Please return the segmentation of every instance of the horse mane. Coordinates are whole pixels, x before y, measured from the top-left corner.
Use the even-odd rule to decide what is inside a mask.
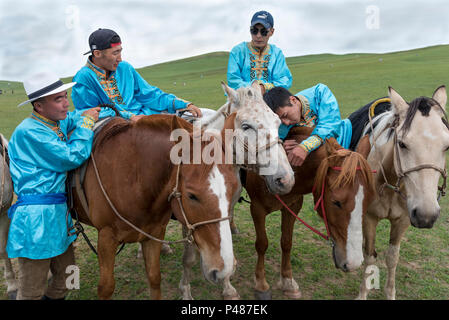
[[[331,189],[343,188],[349,184],[353,184],[358,170],[362,173],[362,176],[367,186],[372,190],[374,190],[374,180],[371,169],[366,159],[360,154],[343,148],[334,140],[327,139],[325,143],[329,143],[332,150],[329,156],[323,160],[317,171],[315,178],[315,186],[317,190],[321,190],[329,169],[336,167],[340,167],[339,174],[335,180],[329,184]]]
[[[105,126],[102,130],[100,130],[95,138],[95,142],[94,143],[96,148],[101,148],[108,140],[117,135],[128,130],[131,126],[131,122],[130,121],[120,117],[118,117],[113,119],[108,123]]]
[[[442,118],[443,122],[449,130],[446,113],[443,108],[435,99],[422,96],[413,100],[409,105],[404,122],[402,127],[403,135],[406,135],[409,130],[410,130],[411,124],[418,110],[420,111],[423,116],[428,117],[432,107],[439,109],[443,113],[444,117]]]

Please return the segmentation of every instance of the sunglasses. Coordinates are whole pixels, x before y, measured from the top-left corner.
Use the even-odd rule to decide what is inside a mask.
[[[267,35],[269,31],[268,29],[264,28],[259,29],[255,27],[250,27],[250,30],[251,34],[256,35],[260,32],[260,33],[263,37],[267,36]]]

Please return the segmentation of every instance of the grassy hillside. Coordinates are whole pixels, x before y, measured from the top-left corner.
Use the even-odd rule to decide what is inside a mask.
[[[287,61],[294,79],[291,91],[295,93],[319,82],[328,85],[337,97],[343,117],[375,98],[385,96],[388,86],[393,86],[407,101],[422,95],[430,96],[440,84],[449,84],[449,46],[438,46],[416,50],[385,54],[314,55],[288,58]],[[448,202],[447,197],[442,200],[441,216],[432,230],[409,229],[402,243],[400,260],[397,272],[397,299],[449,299],[449,252],[447,248],[449,241],[449,225]],[[217,108],[226,102],[219,81],[226,81],[228,53],[218,52],[143,68],[138,71],[150,83],[190,101],[201,107]],[[357,295],[361,277],[361,271],[345,274],[335,269],[332,261],[331,248],[324,242],[297,222],[295,229],[292,254],[293,272],[305,299],[352,299]],[[256,257],[254,247],[255,233],[247,204],[237,204],[236,219],[242,234],[234,236],[234,245],[238,266],[233,283],[243,299],[253,299],[253,275]],[[116,289],[113,299],[148,299],[148,287],[144,272],[143,261],[136,260],[137,244],[127,245],[116,261]],[[69,299],[96,299],[96,287],[98,280],[98,262],[83,240],[78,239],[77,260],[81,270],[81,289],[70,292]],[[15,92],[0,95],[0,131],[9,138],[16,125],[30,113],[31,106],[16,108],[17,104],[26,99],[21,83],[10,83]],[[276,212],[267,217],[267,227],[270,246],[266,255],[267,279],[272,286],[279,280],[280,261],[280,213]],[[177,245],[173,255],[162,257],[162,286],[164,298],[179,299],[177,288],[181,273],[181,260],[182,246]],[[198,299],[220,299],[221,288],[205,282],[196,266],[192,289],[194,297]],[[385,282],[385,271],[384,254],[388,244],[389,223],[384,221],[378,227],[377,247],[379,255],[378,264],[381,270],[381,288]],[[311,198],[307,196],[301,215],[322,231],[324,226],[314,213]],[[180,226],[176,223],[170,223],[167,237],[171,240],[180,239]],[[370,298],[385,299],[382,290],[374,290]],[[282,293],[273,289],[273,299],[283,299]],[[0,80],[0,89],[7,89],[7,82]],[[96,232],[89,227],[90,237],[95,240]]]

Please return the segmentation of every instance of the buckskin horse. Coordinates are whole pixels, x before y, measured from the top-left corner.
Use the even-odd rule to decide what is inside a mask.
[[[175,143],[170,140],[171,132],[176,129],[184,129],[192,133],[192,125],[176,116],[164,115],[152,115],[141,119],[135,123],[119,118],[115,118],[105,125],[96,138],[94,149],[87,165],[85,179],[83,184],[89,208],[88,212],[85,211],[79,197],[75,193],[74,206],[81,222],[95,227],[98,231],[98,256],[100,268],[100,278],[98,286],[98,295],[100,299],[109,299],[114,292],[115,282],[113,273],[116,250],[120,243],[140,242],[142,245],[146,271],[150,286],[151,299],[161,299],[160,251],[166,228],[172,213],[183,224],[188,226],[189,234],[184,239],[195,243],[201,255],[201,267],[204,277],[208,280],[214,282],[229,276],[234,270],[234,258],[229,220],[231,199],[238,187],[238,182],[232,165],[222,164],[173,164],[170,158],[170,151]]]
[[[381,219],[388,219],[391,223],[389,246],[386,254],[387,278],[385,292],[388,299],[396,299],[395,279],[396,269],[399,259],[400,243],[403,236],[410,224],[417,228],[432,228],[440,213],[439,194],[444,194],[446,185],[446,171],[445,167],[446,153],[449,147],[449,134],[447,117],[445,110],[447,99],[446,87],[441,86],[434,93],[432,98],[424,97],[419,97],[408,103],[390,86],[389,91],[391,109],[375,117],[366,126],[364,132],[370,135],[372,148],[369,154],[368,160],[372,168],[376,169],[375,182],[377,195],[379,199],[371,204],[363,221],[365,264],[366,268],[375,263],[377,254],[375,248],[376,227]],[[360,288],[358,299],[366,299],[369,292],[366,282],[369,274],[365,272]],[[443,186],[438,186],[440,174],[443,178]]]

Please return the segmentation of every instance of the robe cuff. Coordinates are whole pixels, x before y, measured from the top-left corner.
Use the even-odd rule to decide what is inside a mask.
[[[316,135],[312,135],[312,136],[301,142],[301,143],[299,146],[303,148],[307,153],[309,153],[318,148],[322,145],[323,141],[320,137]]]

